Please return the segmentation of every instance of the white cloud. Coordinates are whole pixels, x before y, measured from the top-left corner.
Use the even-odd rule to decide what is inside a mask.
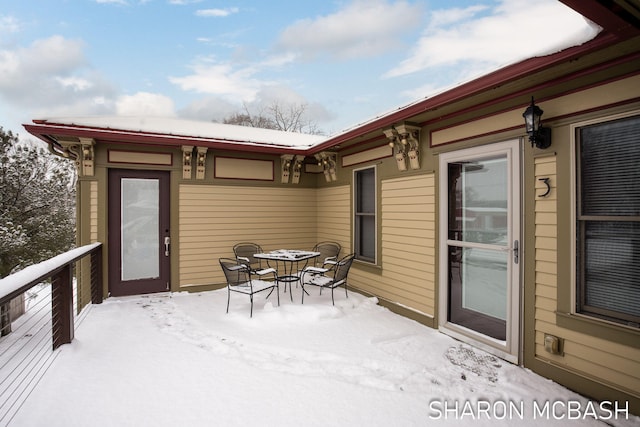
[[[118,98],[115,105],[117,115],[130,116],[144,116],[167,117],[171,117],[175,116],[175,107],[172,99],[164,95],[146,92],[139,92],[133,95],[125,95]]]
[[[252,100],[259,89],[264,83],[254,77],[258,69],[254,66],[248,66],[235,68],[231,63],[217,63],[205,58],[197,61],[192,67],[193,73],[184,77],[170,77],[169,81],[174,84],[178,85],[183,90],[206,94],[225,95],[233,98],[245,100]]]
[[[31,45],[10,50],[0,50],[0,98],[5,106],[14,111],[24,111],[31,119],[34,115],[93,114],[109,112],[112,105],[108,100],[114,97],[114,88],[88,66],[84,51],[84,41],[68,39],[58,36],[53,36],[48,38],[34,41]],[[95,101],[101,98],[105,101],[99,103]]]
[[[185,5],[189,4],[198,3],[202,1],[203,0],[169,0],[168,2],[169,4],[180,5]]]
[[[128,2],[125,0],[93,0],[97,3],[102,4],[115,4],[128,5]]]
[[[465,62],[466,74],[472,75],[531,57],[552,53],[573,45],[584,43],[595,36],[598,30],[580,15],[556,0],[540,0],[533,2],[526,0],[504,0],[487,15],[479,17],[476,15],[487,10],[480,7],[434,11],[431,15],[431,22],[409,56],[395,68],[388,71],[384,76],[389,77],[405,75],[433,67],[458,65]]]
[[[20,98],[33,93],[39,88],[56,82],[58,78],[69,77],[76,70],[84,66],[86,62],[83,52],[83,41],[66,39],[60,36],[55,36],[34,41],[29,47],[12,50],[0,50],[0,94],[10,99]]]
[[[196,11],[196,15],[202,17],[225,17],[239,12],[239,10],[236,6],[232,8],[220,9],[202,9]]]
[[[196,120],[222,122],[225,118],[238,111],[239,111],[239,104],[230,102],[229,101],[216,96],[207,96],[193,101],[178,112],[178,116]]]
[[[299,20],[287,28],[280,34],[278,45],[285,49],[297,52],[307,57],[313,57],[319,54],[326,54],[339,59],[346,59],[375,56],[388,51],[400,45],[399,36],[419,24],[422,13],[421,6],[412,5],[405,1],[400,1],[389,3],[385,0],[355,0],[343,9],[335,13],[313,19]]]
[[[10,16],[0,15],[0,33],[14,33],[19,31],[21,26],[20,22],[14,17]]]
[[[71,88],[73,91],[78,92],[86,90],[92,87],[93,83],[86,79],[78,77],[54,77],[63,87]]]
[[[473,18],[479,13],[488,9],[488,6],[482,5],[477,5],[464,8],[457,8],[437,10],[431,12],[431,27],[442,27],[450,24],[454,24],[465,20]]]

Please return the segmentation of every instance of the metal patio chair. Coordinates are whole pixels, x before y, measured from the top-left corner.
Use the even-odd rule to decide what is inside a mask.
[[[351,253],[338,261],[329,268],[309,266],[303,269],[302,276],[301,285],[303,289],[302,296],[302,304],[304,301],[305,287],[309,285],[320,286],[320,295],[322,292],[322,288],[331,288],[332,304],[335,305],[334,294],[334,289],[340,286],[344,286],[346,296],[348,299],[347,284],[347,277],[356,254]],[[309,274],[313,276],[308,280],[304,280],[305,276]]]
[[[341,245],[335,242],[328,241],[324,241],[316,244],[312,251],[316,252],[320,252],[320,256],[314,260],[314,267],[323,267],[327,264],[334,264],[337,262],[341,249]]]
[[[270,290],[267,299],[275,289],[278,303],[279,307],[279,290],[276,278],[275,268],[270,270],[273,275],[273,281],[268,281],[260,279],[253,279],[251,271],[247,265],[240,263],[235,259],[227,258],[220,258],[219,262],[227,280],[228,298],[226,311],[228,314],[231,292],[235,292],[245,294],[249,296],[251,304],[250,317],[252,317],[253,305],[253,295],[259,292]]]
[[[308,271],[304,278],[311,279],[312,275],[316,274],[323,275],[328,271],[332,269],[337,262],[341,249],[341,245],[335,242],[329,241],[325,241],[316,244],[311,251],[321,253],[318,257],[314,258],[313,267],[317,267],[323,269],[315,273]],[[299,275],[302,281],[302,272],[299,272]]]
[[[247,242],[242,242],[234,245],[233,250],[238,262],[243,264],[250,268],[251,274],[262,276],[276,271],[272,268],[265,268],[262,263],[262,260],[254,257],[254,254],[263,252],[261,246],[255,243]]]

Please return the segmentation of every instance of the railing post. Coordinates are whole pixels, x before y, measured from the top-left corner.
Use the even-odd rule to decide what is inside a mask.
[[[71,343],[74,337],[73,293],[72,274],[72,264],[68,263],[59,272],[52,276],[52,323],[53,345],[54,350],[61,346],[62,344]]]
[[[91,298],[93,304],[100,304],[103,302],[102,269],[102,245],[96,249],[96,250],[92,252],[90,258],[91,264],[90,268],[91,284]]]
[[[12,331],[11,313],[10,306],[10,301],[5,304],[0,305],[0,336],[5,336],[11,333]]]

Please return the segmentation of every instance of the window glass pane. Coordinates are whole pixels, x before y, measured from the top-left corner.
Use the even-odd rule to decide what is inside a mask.
[[[123,178],[121,182],[121,207],[122,211],[121,248],[122,265],[121,280],[133,280],[159,277],[159,180],[155,179],[143,179]]]
[[[375,179],[375,167],[361,170],[355,172],[355,216],[354,220],[355,234],[355,241],[354,243],[356,258],[362,260],[369,262],[376,262],[376,202]]]
[[[374,169],[368,169],[357,172],[357,212],[362,213],[375,213],[375,176]]]
[[[640,117],[636,116],[581,128],[579,132],[578,156],[579,160],[577,242],[578,311],[624,322],[640,323],[640,167],[640,145],[637,140],[640,135]]]
[[[375,260],[375,216],[359,216],[357,236],[359,236],[359,243],[358,241],[359,251],[358,256],[361,258],[367,259],[371,261]]]
[[[469,242],[507,245],[508,171],[508,162],[505,155],[498,158],[487,159],[471,162],[449,164],[449,239]]]
[[[584,299],[585,305],[614,311],[640,317],[640,223],[635,222],[587,221],[585,228],[585,282]]]
[[[633,117],[627,119],[604,123],[580,129],[581,178],[582,215],[597,216],[615,215],[636,216],[640,215],[640,132],[640,117]]]
[[[493,251],[475,248],[462,248],[462,307],[503,320],[506,320],[507,310],[507,254],[503,252]]]

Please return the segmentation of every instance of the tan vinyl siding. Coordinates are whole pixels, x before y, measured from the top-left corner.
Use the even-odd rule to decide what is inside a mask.
[[[321,188],[317,190],[317,241],[333,241],[339,243],[342,247],[341,256],[348,255],[351,251],[351,234],[350,229],[351,197],[350,186],[347,185],[343,186]]]
[[[380,261],[382,268],[380,274],[355,269],[352,281],[354,285],[380,297],[430,316],[434,316],[435,298],[435,181],[433,173],[425,175],[383,180],[381,187],[381,210],[380,214],[381,236],[381,254]]]
[[[93,180],[90,184],[90,242],[94,243],[98,241],[98,182]]]
[[[601,339],[557,326],[556,319],[558,285],[557,220],[556,177],[556,156],[535,158],[536,194],[542,194],[547,188],[537,179],[549,177],[552,190],[548,197],[542,198],[537,196],[535,203],[535,273],[536,281],[535,304],[535,352],[537,357],[579,372],[586,377],[609,384],[614,384],[628,391],[640,390],[640,350]],[[544,350],[544,333],[555,335],[564,340],[564,356],[552,355]],[[571,268],[568,264],[562,268]]]
[[[316,192],[303,188],[284,188],[196,185],[181,184],[179,189],[180,287],[195,285],[222,284],[224,280],[217,258],[233,256],[232,248],[235,243],[249,241],[260,244],[264,250],[272,250],[281,248],[310,249],[316,242]]]
[[[78,187],[80,195],[78,201],[78,221],[77,244],[81,246],[90,243],[98,242],[99,213],[98,206],[98,181],[94,180],[92,181],[81,181]],[[76,312],[79,313],[87,304],[91,303],[91,266],[90,257],[85,257],[76,264],[76,274],[77,282],[76,291],[77,295]],[[83,206],[88,206],[88,216],[83,216]]]

